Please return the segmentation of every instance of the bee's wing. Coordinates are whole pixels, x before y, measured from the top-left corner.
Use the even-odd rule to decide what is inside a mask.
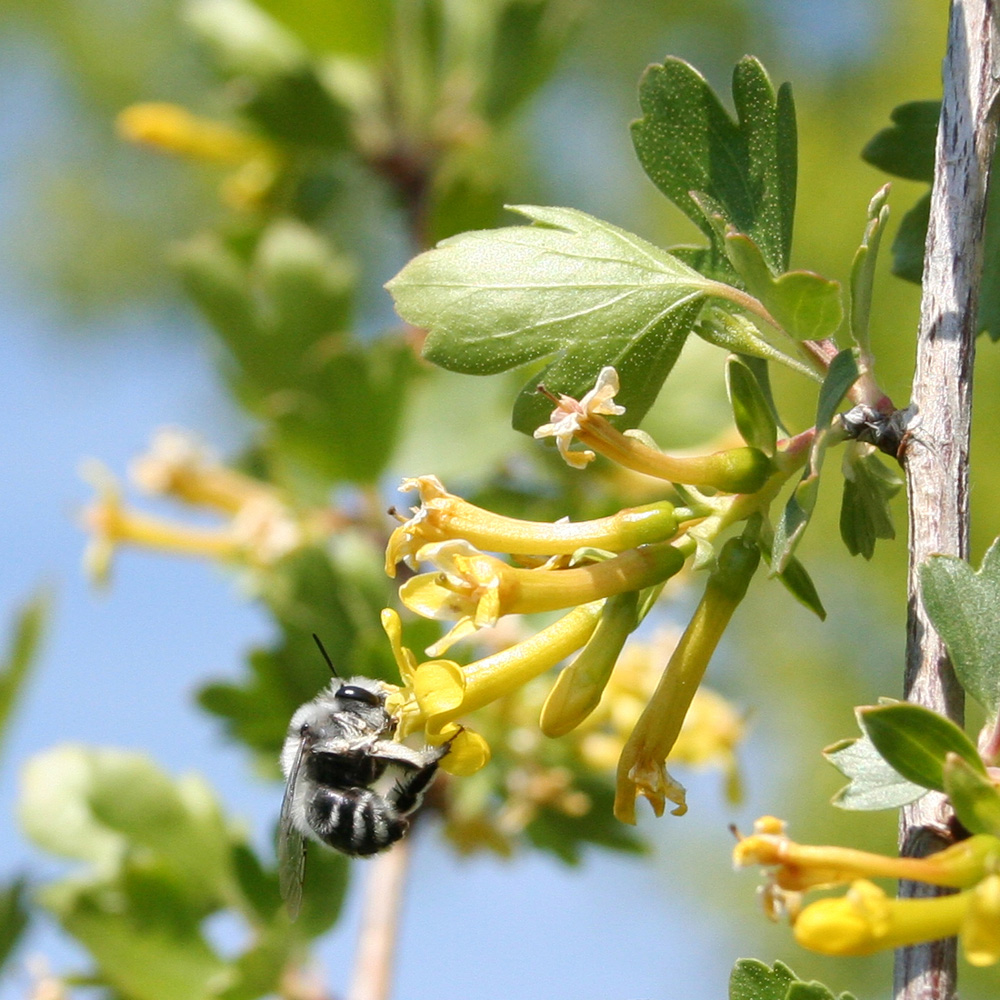
[[[277,850],[279,886],[290,917],[294,920],[300,911],[306,859],[306,842],[292,820],[293,805],[303,754],[304,741],[301,741],[287,779],[279,820]]]

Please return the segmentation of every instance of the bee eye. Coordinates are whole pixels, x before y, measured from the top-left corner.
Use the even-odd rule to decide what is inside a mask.
[[[379,706],[382,700],[380,695],[364,687],[357,685],[342,685],[337,692],[337,697],[349,700],[356,700],[372,706]]]

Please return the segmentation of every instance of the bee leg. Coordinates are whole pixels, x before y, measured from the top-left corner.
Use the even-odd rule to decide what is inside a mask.
[[[445,747],[434,749],[443,751],[437,757],[418,769],[403,774],[397,781],[386,797],[388,802],[403,816],[413,812],[420,804],[424,793],[435,777],[438,767],[438,760],[446,754]]]

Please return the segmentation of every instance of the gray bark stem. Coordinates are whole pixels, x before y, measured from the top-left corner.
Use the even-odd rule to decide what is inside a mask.
[[[989,171],[996,140],[997,36],[994,0],[952,0],[943,75],[944,95],[937,139],[936,162],[924,267],[922,305],[912,397],[918,417],[904,443],[910,526],[907,641],[904,694],[907,699],[928,707],[962,724],[965,696],[955,677],[943,643],[929,622],[920,599],[919,568],[932,553],[943,553],[968,558],[969,542],[968,467],[972,382],[978,296]],[[956,942],[954,938],[900,949],[896,955],[895,992],[896,1000],[952,1000],[956,987]],[[938,850],[949,842],[948,816],[942,796],[932,793],[902,811],[899,848],[904,855],[919,856]],[[916,883],[902,882],[900,897],[936,895],[942,891]]]

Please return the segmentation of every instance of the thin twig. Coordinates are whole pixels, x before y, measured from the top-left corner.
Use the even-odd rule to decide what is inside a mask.
[[[410,840],[405,838],[393,846],[391,850],[376,857],[370,866],[364,892],[362,920],[352,981],[346,1000],[388,1000],[391,994],[393,970],[399,920],[411,851]]]
[[[919,426],[904,444],[910,518],[907,646],[904,691],[906,698],[962,722],[965,698],[951,667],[944,645],[929,623],[919,596],[919,568],[933,552],[968,557],[968,461],[972,379],[983,231],[990,164],[996,140],[997,34],[993,0],[953,0],[943,75],[944,93],[937,140],[935,174],[925,256],[922,308],[912,400],[916,404]],[[895,992],[897,1000],[952,1000],[956,991],[956,944],[954,938],[899,950],[896,961]],[[933,792],[903,811],[900,828],[900,852],[917,856],[942,848],[950,834],[942,797]],[[902,882],[899,889],[902,897],[939,894],[916,883]]]

